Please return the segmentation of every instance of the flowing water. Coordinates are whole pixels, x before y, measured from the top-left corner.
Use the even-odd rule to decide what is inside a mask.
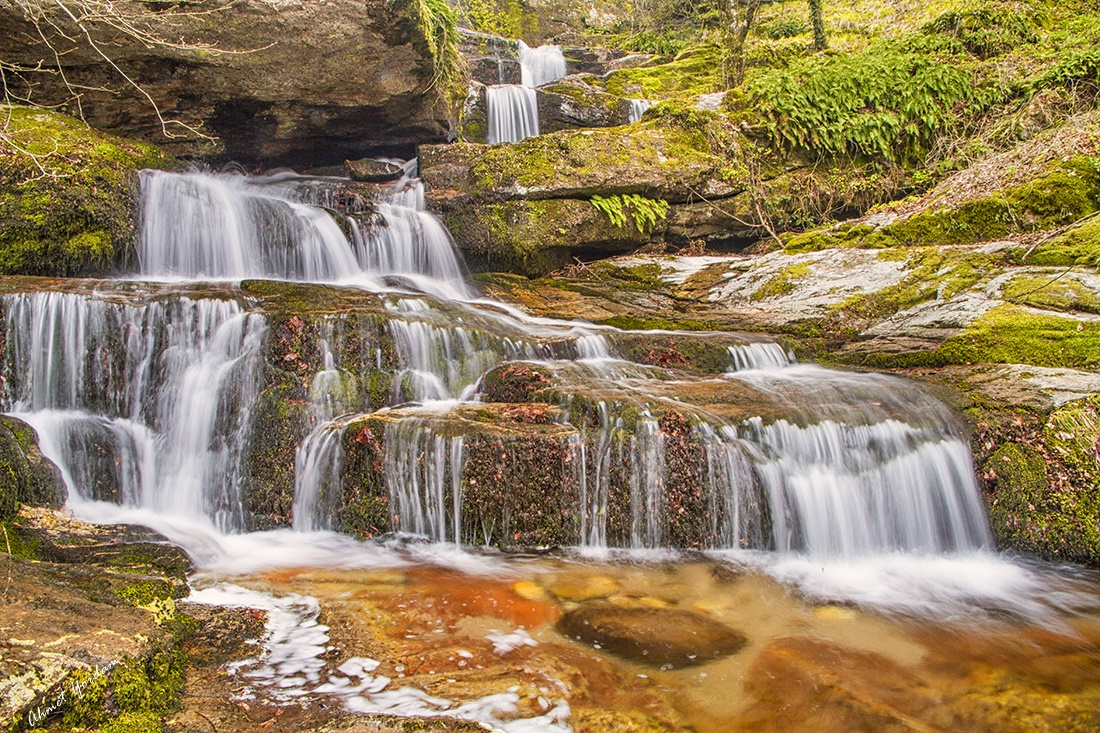
[[[371,212],[330,213],[340,182],[283,176],[146,173],[138,261],[132,281],[48,281],[3,290],[3,408],[36,426],[44,452],[62,467],[73,510],[93,520],[143,522],[187,548],[199,566],[197,600],[269,610],[266,652],[238,669],[243,678],[281,700],[331,698],[349,709],[460,715],[511,731],[600,730],[600,709],[649,716],[673,729],[877,729],[902,719],[914,729],[1013,729],[992,719],[1094,720],[1100,707],[1100,604],[1093,575],[1000,557],[993,550],[965,436],[948,408],[903,379],[798,364],[781,344],[735,334],[636,333],[536,318],[474,296],[448,232],[423,207],[423,191],[411,168]],[[664,668],[569,639],[558,619],[591,608],[689,612],[743,632],[745,650],[690,668]],[[275,439],[264,416],[292,406],[293,469],[283,487],[293,504],[292,528],[252,533],[258,467]],[[477,550],[478,545],[523,543],[527,510],[549,508],[542,521],[568,549],[540,559]],[[366,481],[395,541],[359,543],[336,533],[366,501]],[[654,353],[688,341],[718,365],[704,374]],[[381,647],[336,635],[337,621],[368,612]],[[507,397],[515,384],[536,385],[538,401]],[[1035,656],[1059,659],[1061,667],[1027,668]],[[706,551],[680,557],[673,547]]]
[[[486,142],[491,144],[517,142],[526,138],[539,135],[538,103],[535,88],[560,79],[567,74],[566,62],[560,46],[550,45],[531,48],[519,40],[518,45],[521,68],[521,85],[491,85],[486,88],[486,112],[488,120],[488,132]]]

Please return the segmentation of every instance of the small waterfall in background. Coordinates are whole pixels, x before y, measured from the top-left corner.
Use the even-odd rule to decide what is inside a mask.
[[[556,45],[545,45],[534,48],[529,47],[523,40],[516,42],[521,66],[521,82],[524,87],[538,87],[560,79],[567,75],[567,64],[561,47]]]
[[[488,121],[488,132],[486,142],[490,144],[515,142],[539,135],[537,96],[533,88],[515,85],[493,85],[486,88],[486,102]]]
[[[521,85],[491,85],[486,88],[486,111],[488,119],[488,129],[487,142],[492,144],[518,141],[539,135],[538,106],[535,88],[562,78],[567,74],[566,62],[560,46],[550,45],[531,48],[519,40],[517,44],[521,66]]]
[[[632,98],[629,98],[630,108],[628,118],[629,123],[637,122],[641,120],[646,110],[652,107],[656,102],[652,100]]]

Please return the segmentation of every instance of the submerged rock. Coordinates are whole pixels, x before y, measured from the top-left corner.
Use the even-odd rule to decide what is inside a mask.
[[[654,666],[676,669],[698,665],[737,653],[748,643],[745,635],[705,616],[693,612],[671,609],[644,608],[622,608],[611,605],[595,604],[585,606],[565,614],[559,622],[558,629],[562,634],[604,650],[628,660]]]

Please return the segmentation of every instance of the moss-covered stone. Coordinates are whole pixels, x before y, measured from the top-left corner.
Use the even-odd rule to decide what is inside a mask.
[[[617,226],[587,201],[575,199],[550,199],[481,204],[443,212],[443,220],[467,256],[471,268],[477,270],[505,270],[533,277],[541,276],[574,262],[574,258],[623,253],[660,238],[662,230],[647,231]]]
[[[708,196],[721,196],[744,189],[748,173],[741,161],[739,132],[716,114],[693,110],[671,111],[631,126],[626,136],[621,129],[565,130],[507,145],[483,146],[469,143],[421,147],[421,171],[429,196],[441,210],[460,203],[464,195],[487,201],[518,197],[527,199],[556,198],[588,198],[593,195],[640,194],[682,202],[691,195],[690,187]]]
[[[784,295],[794,290],[796,281],[809,276],[811,269],[811,264],[807,262],[802,262],[785,267],[769,279],[750,295],[750,299],[754,301],[760,301],[773,297]]]
[[[615,71],[602,80],[607,91],[616,96],[652,99],[685,99],[692,100],[700,95],[720,91],[721,50],[713,44],[684,49],[672,61],[665,63],[657,62],[637,68]]]
[[[941,205],[933,200],[911,215],[875,228],[861,222],[823,228],[792,237],[786,243],[787,250],[810,251],[835,247],[863,247],[926,246],[968,244],[998,240],[1014,234],[1050,230],[1076,223],[1100,210],[1100,163],[1096,157],[1079,155],[1054,164],[1033,180],[967,199],[957,204]],[[1027,256],[1027,263],[1041,265],[1064,264],[1095,264],[1094,252],[1089,248],[1095,234],[1090,230],[1077,230],[1043,245]]]
[[[1063,449],[1068,457],[1085,455],[1092,463],[1088,481],[1077,485],[1053,482],[1049,474],[1052,460],[1030,445],[1011,442],[1003,444],[984,465],[984,473],[994,479],[995,489],[990,504],[990,523],[998,545],[1037,555],[1046,559],[1096,564],[1100,559],[1100,492],[1096,491],[1095,455],[1087,455],[1092,446],[1081,452],[1076,433],[1072,438],[1061,429],[1072,423],[1073,429],[1091,429],[1086,438],[1097,439],[1095,404],[1066,406],[1052,415],[1048,425],[1048,436],[1055,451],[1072,441],[1074,450]],[[1081,425],[1081,409],[1090,412],[1086,425]]]
[[[0,274],[79,275],[100,274],[115,271],[128,257],[132,243],[137,199],[136,171],[143,168],[173,168],[177,161],[153,146],[99,133],[83,123],[52,111],[22,107],[3,107],[0,112],[8,120],[4,139],[0,139]]]
[[[1003,286],[1002,295],[1008,302],[1030,306],[1046,310],[1100,314],[1100,295],[1078,279],[1064,272],[1053,270],[1042,274],[1017,276]]]
[[[58,507],[64,500],[66,491],[59,471],[53,462],[43,456],[39,450],[37,435],[31,427],[22,421],[9,416],[0,416],[0,520],[14,515],[20,503]]]

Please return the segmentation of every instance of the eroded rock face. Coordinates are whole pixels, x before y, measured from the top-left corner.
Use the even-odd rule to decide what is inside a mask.
[[[595,646],[625,659],[654,666],[674,669],[693,666],[734,654],[745,646],[747,639],[743,634],[700,614],[681,610],[649,608],[621,608],[606,604],[591,604],[565,614],[557,626],[564,635]]]
[[[63,15],[51,16],[60,30],[46,35],[60,54],[68,84],[80,87],[82,115],[93,127],[141,140],[157,142],[176,155],[265,166],[320,166],[380,153],[410,155],[416,143],[445,141],[450,133],[450,90],[433,82],[435,51],[424,35],[419,2],[335,0],[321,4],[291,0],[275,3],[245,0],[210,13],[218,4],[207,2],[183,17],[148,9],[141,3],[126,1],[114,4],[119,11],[145,19],[166,39],[186,41],[183,48],[144,44],[93,24],[91,30],[116,65],[155,102],[155,106],[86,43],[66,40],[61,34],[82,38]],[[6,62],[31,68],[41,61],[48,67],[56,62],[52,53],[14,4],[0,8],[0,45]],[[8,79],[39,105],[67,105],[72,95],[57,75],[35,74],[27,77],[28,87]],[[157,108],[167,123],[163,131]],[[212,47],[233,53],[203,50]]]

